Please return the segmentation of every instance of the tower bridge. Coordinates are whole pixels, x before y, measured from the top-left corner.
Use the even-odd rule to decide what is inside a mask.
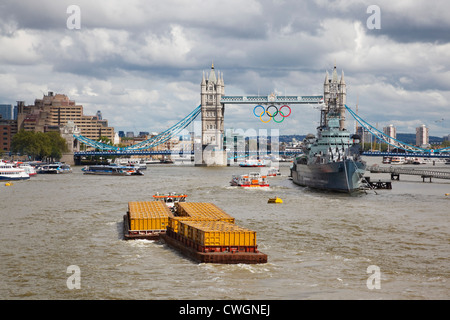
[[[201,85],[201,102],[199,106],[173,126],[154,137],[125,148],[121,148],[83,137],[75,128],[71,128],[72,136],[67,140],[74,157],[79,159],[85,155],[92,155],[92,153],[80,152],[79,146],[80,142],[97,149],[94,155],[120,155],[143,154],[152,155],[190,152],[195,155],[195,164],[201,166],[226,166],[230,158],[224,145],[224,113],[226,104],[249,104],[259,106],[265,105],[272,106],[280,105],[285,106],[296,104],[316,104],[321,106],[321,114],[320,125],[324,126],[327,122],[327,103],[331,95],[336,95],[337,109],[340,115],[340,128],[345,129],[345,116],[347,111],[363,126],[378,139],[404,150],[426,152],[427,150],[413,147],[387,136],[366,122],[346,106],[346,85],[343,70],[339,80],[335,64],[331,76],[326,72],[323,95],[277,95],[273,93],[269,95],[245,96],[225,96],[225,85],[222,72],[217,72],[212,64],[209,75],[203,74]],[[191,151],[178,151],[174,150],[152,151],[154,147],[161,145],[177,135],[194,121],[200,115],[201,117],[201,125],[195,124],[194,140],[200,140],[200,142],[195,142]],[[433,151],[437,152],[448,152],[450,148],[445,148]],[[261,114],[261,117],[264,113],[271,116],[266,108]],[[244,150],[243,154],[253,154]],[[272,118],[276,114],[272,113]]]

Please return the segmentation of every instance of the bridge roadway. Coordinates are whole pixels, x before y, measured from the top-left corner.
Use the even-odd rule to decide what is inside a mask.
[[[194,155],[196,151],[192,150],[170,150],[148,151],[138,151],[132,150],[116,151],[113,150],[109,151],[86,151],[74,152],[74,157],[87,156],[120,156],[143,155],[179,155],[181,156],[187,154]],[[269,151],[246,151],[242,152],[238,151],[229,151],[228,154],[232,154],[261,155],[268,155],[273,154]],[[274,152],[274,154],[281,155],[294,155],[303,153],[299,150],[291,150],[287,151],[282,151]]]
[[[186,153],[187,154],[192,154],[192,155],[196,152],[192,150],[168,150],[150,151],[128,150],[119,151],[111,150],[109,151],[85,151],[75,152],[73,156],[120,156],[127,155],[125,156],[136,155],[167,155],[178,154],[182,155]],[[450,158],[450,154],[448,153],[400,153],[378,152],[365,152],[361,155],[366,156],[385,156],[414,157],[437,158]],[[289,150],[287,151],[279,151],[278,154],[281,155],[295,155],[303,153],[299,150]],[[249,151],[251,152],[246,151],[243,153],[247,154],[249,153],[253,155],[260,154],[270,154],[269,150],[268,152]],[[230,153],[240,153],[238,152],[227,152]]]

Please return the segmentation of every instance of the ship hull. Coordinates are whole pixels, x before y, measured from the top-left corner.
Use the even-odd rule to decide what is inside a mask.
[[[297,164],[292,168],[291,173],[292,179],[295,184],[312,188],[326,190],[351,193],[361,189],[361,182],[366,166],[365,162],[361,161],[356,162],[349,160],[336,162],[323,164],[312,164],[308,165],[304,164]]]

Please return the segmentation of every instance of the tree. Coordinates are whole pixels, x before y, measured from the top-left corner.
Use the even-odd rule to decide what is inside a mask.
[[[48,155],[52,160],[59,160],[62,156],[62,154],[68,151],[67,141],[63,138],[62,138],[59,132],[47,132],[46,134],[50,142],[50,151]]]
[[[14,153],[18,153],[28,155],[33,160],[37,159],[42,160],[50,158],[53,161],[58,160],[62,157],[62,153],[67,152],[68,148],[65,139],[57,132],[45,132],[47,133],[27,131],[22,129],[12,138],[11,149]]]

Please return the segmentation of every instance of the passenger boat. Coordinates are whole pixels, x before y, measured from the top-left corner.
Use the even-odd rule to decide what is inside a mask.
[[[241,167],[265,167],[266,165],[266,164],[263,160],[255,159],[248,159],[238,165]]]
[[[231,186],[248,187],[269,187],[269,184],[267,180],[267,176],[261,174],[257,172],[251,172],[247,175],[234,175],[232,176],[232,180],[230,182]]]
[[[97,165],[85,166],[82,170],[84,174],[99,175],[115,175],[122,176],[141,175],[145,174],[139,169],[129,166],[122,166],[115,164],[111,164],[109,165]]]
[[[16,163],[16,164],[19,168],[24,169],[24,170],[30,177],[33,176],[37,175],[37,172],[35,168],[27,163],[19,162]]]
[[[46,164],[42,165],[38,168],[37,173],[42,174],[59,174],[72,173],[72,169],[71,169],[70,165],[62,163],[56,163],[52,164]]]
[[[25,170],[14,165],[15,164],[3,162],[0,161],[0,180],[12,181],[13,180],[25,180],[30,178],[29,174],[25,172]]]
[[[413,164],[418,165],[422,164],[426,164],[426,162],[424,160],[417,157],[416,157],[412,159],[411,162]]]
[[[400,164],[404,164],[405,162],[405,157],[394,156],[391,160],[391,164],[395,165]]]

